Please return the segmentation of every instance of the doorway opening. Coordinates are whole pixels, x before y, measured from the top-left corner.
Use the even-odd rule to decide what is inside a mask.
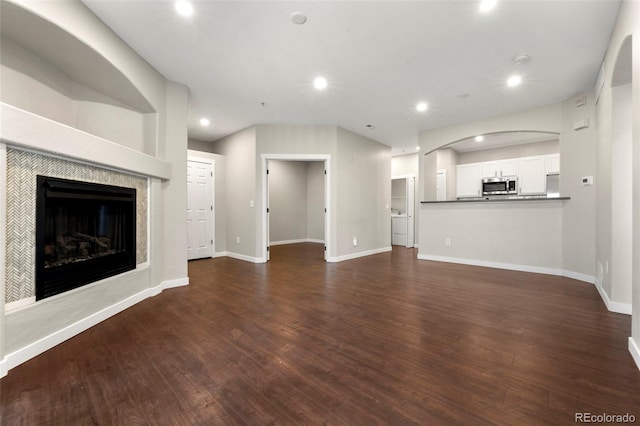
[[[264,208],[263,221],[263,244],[264,250],[263,261],[269,261],[272,253],[271,246],[302,243],[320,245],[324,260],[328,260],[332,249],[330,237],[330,211],[329,207],[330,193],[329,155],[292,156],[263,154],[263,204]]]
[[[392,189],[391,193],[392,197],[391,211],[392,231],[392,245],[398,245],[413,248],[415,244],[415,176],[397,176],[392,178]]]

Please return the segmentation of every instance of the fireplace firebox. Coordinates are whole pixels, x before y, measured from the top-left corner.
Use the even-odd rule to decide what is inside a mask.
[[[36,223],[36,301],[136,268],[136,189],[41,176],[37,176]]]

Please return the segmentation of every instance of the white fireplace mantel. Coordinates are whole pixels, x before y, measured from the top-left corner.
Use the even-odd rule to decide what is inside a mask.
[[[5,103],[0,103],[0,141],[9,145],[37,151],[139,175],[166,180],[171,178],[171,164],[152,156],[82,131],[69,126],[15,107]]]

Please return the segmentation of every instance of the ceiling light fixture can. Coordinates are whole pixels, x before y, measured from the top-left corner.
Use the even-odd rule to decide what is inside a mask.
[[[210,120],[208,118],[204,118],[204,117],[200,119],[199,122],[201,126],[206,127],[210,125]]]
[[[185,0],[179,0],[175,2],[175,9],[177,13],[183,16],[187,17],[192,15],[194,11],[193,6],[191,3]]]
[[[428,108],[428,104],[425,102],[419,102],[416,106],[416,110],[419,112],[423,112],[427,110]]]
[[[497,0],[481,0],[479,5],[479,9],[481,13],[486,13],[492,10],[496,7],[497,3]]]
[[[507,86],[510,87],[515,87],[519,86],[522,82],[522,77],[518,75],[514,75],[510,77],[509,77],[507,81]]]
[[[479,135],[475,137],[475,141],[477,142],[481,142],[484,141],[484,137],[483,135]]]
[[[319,76],[320,77],[316,77],[313,82],[314,87],[319,90],[323,90],[327,88],[328,84],[328,83],[325,77]]]

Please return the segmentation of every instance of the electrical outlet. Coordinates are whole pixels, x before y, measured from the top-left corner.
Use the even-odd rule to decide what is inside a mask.
[[[605,261],[605,265],[604,269],[606,275],[607,274],[609,273],[609,261],[607,261],[609,260]]]
[[[240,236],[237,236],[236,239],[236,243],[239,244],[240,242]]]
[[[354,235],[353,240],[352,242],[354,247],[357,247],[358,242],[357,237],[356,238]]]
[[[451,246],[451,240],[450,238],[446,238],[445,241],[445,245],[447,246]]]

